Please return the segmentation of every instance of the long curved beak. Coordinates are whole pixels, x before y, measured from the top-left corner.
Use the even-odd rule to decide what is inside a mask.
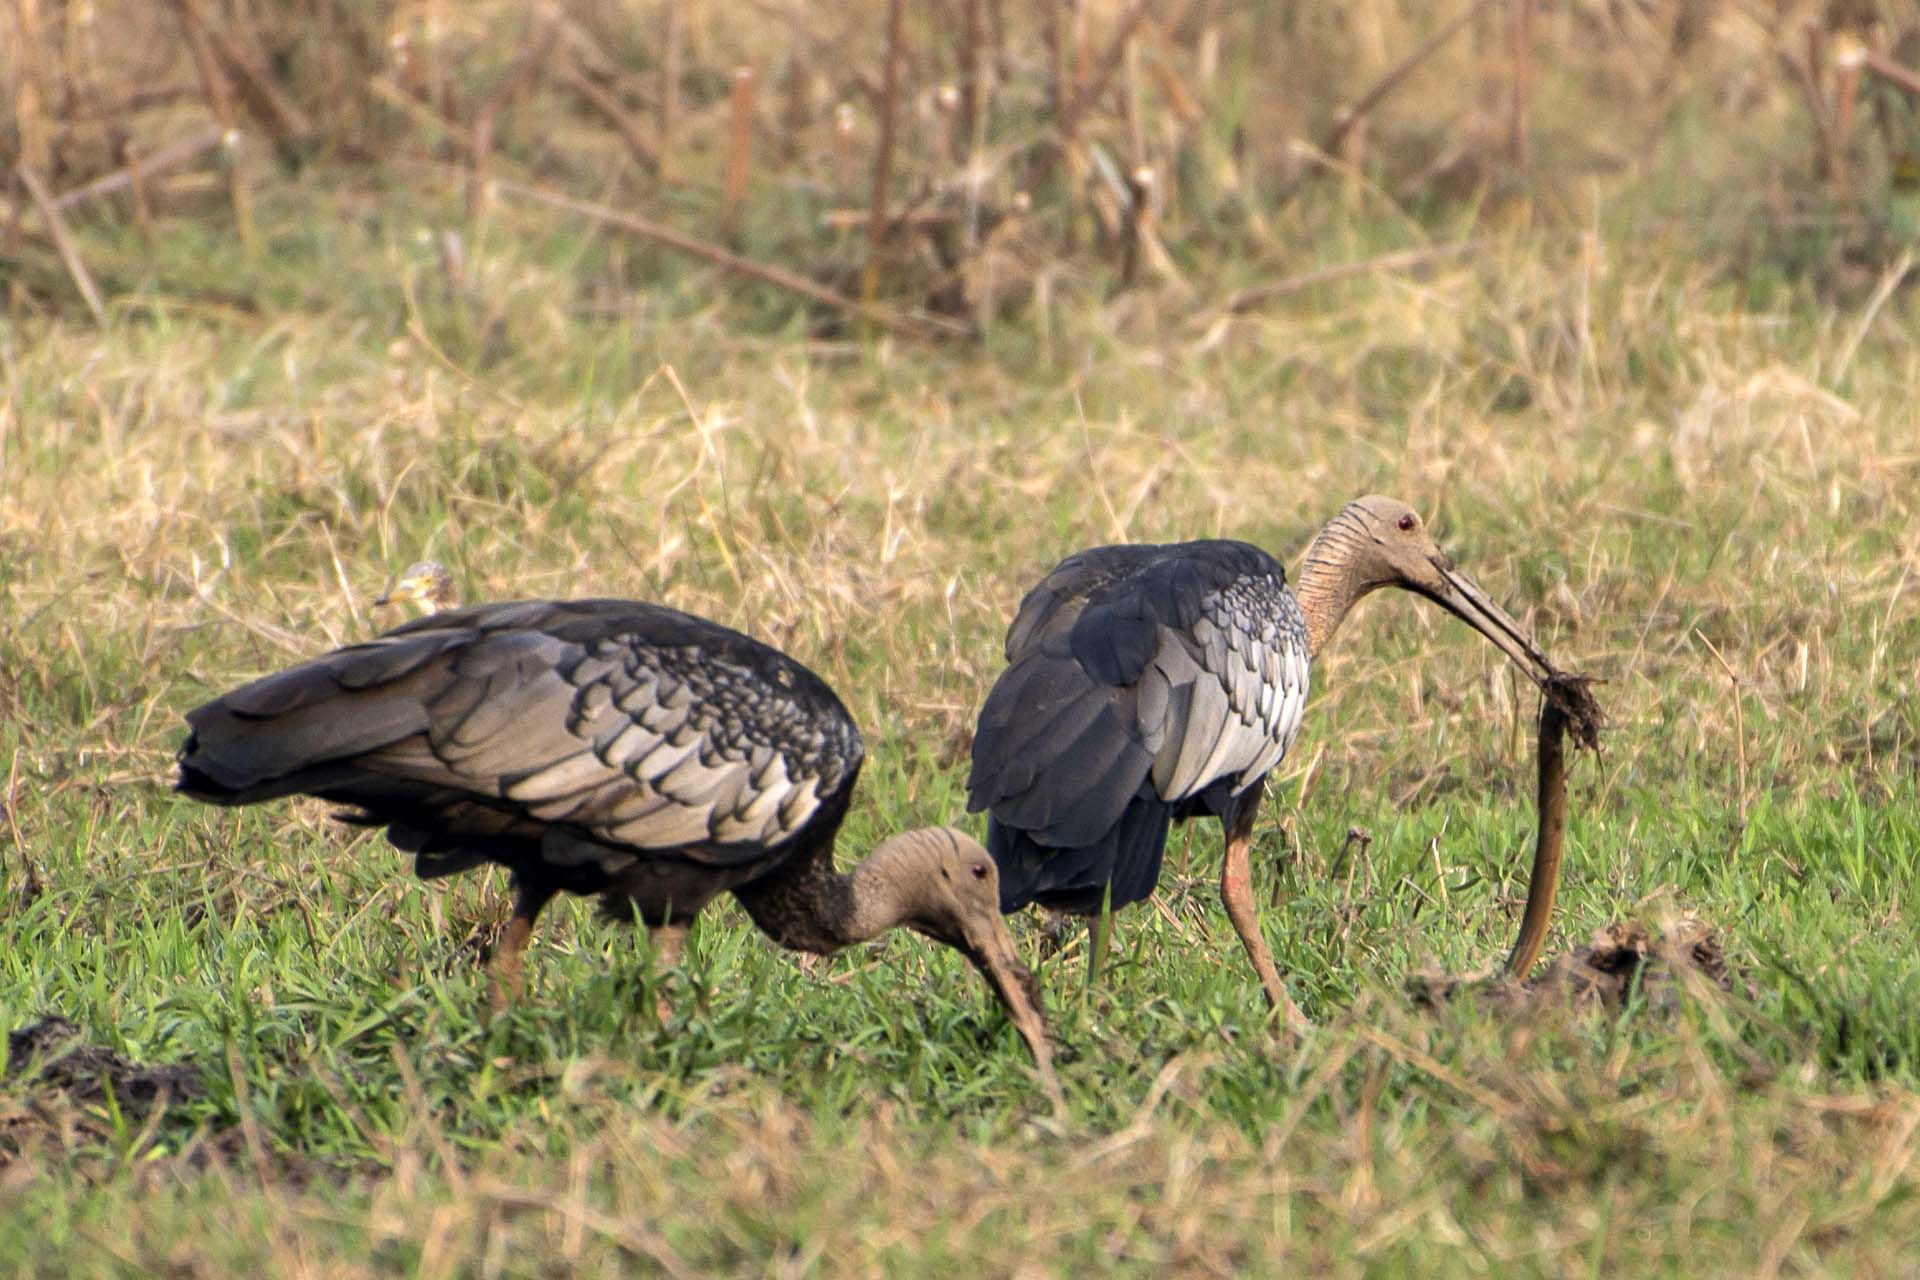
[[[419,576],[401,578],[390,588],[374,599],[371,603],[376,607],[417,601],[425,598],[429,589],[427,581]]]
[[[992,986],[1032,1053],[1044,1089],[1057,1119],[1065,1117],[1065,1100],[1053,1067],[1051,1044],[1044,1018],[1039,983],[1020,957],[1002,917],[996,912],[983,912],[964,919],[962,950]]]
[[[1545,684],[1556,671],[1546,656],[1515,620],[1449,561],[1442,557],[1433,561],[1441,585],[1438,590],[1415,588],[1473,627],[1500,649],[1537,684]]]

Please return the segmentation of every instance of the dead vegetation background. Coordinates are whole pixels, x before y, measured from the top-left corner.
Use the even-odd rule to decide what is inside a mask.
[[[1315,1269],[1901,1272],[1913,1234],[1920,1099],[1916,885],[1920,371],[1910,279],[1920,216],[1920,30],[1908,5],[1366,0],[1355,4],[950,0],[835,7],[756,0],[8,2],[0,11],[0,369],[0,1022],[25,1034],[0,1086],[0,1253],[18,1273],[825,1273]],[[723,912],[695,939],[686,1022],[659,1034],[631,1016],[652,980],[630,939],[569,908],[542,931],[529,1007],[487,1026],[464,949],[499,913],[497,882],[419,887],[382,843],[327,827],[317,805],[224,815],[176,804],[163,789],[182,711],[218,689],[383,625],[365,603],[398,567],[429,553],[451,563],[467,598],[603,593],[660,599],[749,629],[822,670],[846,695],[873,748],[846,842],[960,814],[967,734],[1020,591],[1061,554],[1099,540],[1240,535],[1291,558],[1341,500],[1367,490],[1401,493],[1438,519],[1448,546],[1568,664],[1607,676],[1608,749],[1576,764],[1561,949],[1625,920],[1622,974],[1704,921],[1733,980],[1609,985],[1600,1019],[1562,1008],[1410,1010],[1404,976],[1490,964],[1512,934],[1530,828],[1531,699],[1457,628],[1408,601],[1371,603],[1315,668],[1316,703],[1259,831],[1270,938],[1320,1029],[1301,1047],[1272,1045],[1211,889],[1215,843],[1177,839],[1155,904],[1123,923],[1113,990],[1082,999],[1076,939],[1046,969],[1075,1123],[1047,1131],[1013,1040],[939,956],[900,941],[803,975]]]

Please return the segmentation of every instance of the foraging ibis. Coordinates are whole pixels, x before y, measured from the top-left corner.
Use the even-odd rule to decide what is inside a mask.
[[[990,813],[988,847],[998,867],[1002,910],[1012,912],[1031,902],[1096,919],[1090,967],[1097,975],[1106,912],[1146,898],[1156,886],[1170,823],[1211,813],[1222,821],[1226,846],[1220,894],[1272,1005],[1291,1026],[1303,1024],[1262,937],[1250,890],[1249,839],[1267,776],[1296,739],[1308,695],[1310,667],[1358,600],[1380,587],[1401,586],[1440,604],[1486,636],[1538,682],[1553,670],[1525,632],[1442,554],[1413,509],[1399,500],[1369,495],[1347,505],[1312,542],[1293,591],[1279,562],[1256,546],[1229,540],[1097,547],[1067,558],[1025,596],[1006,638],[1007,665],[984,700],[972,749],[968,810]]]
[[[1050,1094],[1057,1099],[1038,991],[1001,918],[996,866],[979,844],[946,827],[894,834],[849,873],[836,872],[831,853],[863,760],[862,736],[840,700],[816,674],[783,653],[729,628],[655,604],[613,600],[499,602],[434,614],[248,684],[190,712],[176,789],[202,801],[237,806],[302,792],[343,805],[345,822],[385,827],[391,843],[415,854],[415,872],[427,880],[491,862],[511,870],[516,902],[491,966],[496,1004],[520,987],[523,957],[537,914],[556,893],[597,894],[607,914],[645,923],[663,962],[677,959],[689,923],[714,896],[730,890],[761,930],[787,948],[825,954],[904,925],[958,950],[985,975],[1032,1050]]]

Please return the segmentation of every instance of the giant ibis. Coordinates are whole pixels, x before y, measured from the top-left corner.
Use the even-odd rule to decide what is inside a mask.
[[[343,805],[345,822],[383,828],[427,880],[492,862],[511,870],[516,903],[491,964],[495,1003],[521,988],[523,956],[539,911],[558,893],[597,894],[607,915],[645,923],[663,963],[677,960],[690,922],[716,895],[730,890],[760,929],[786,948],[826,954],[904,925],[958,950],[985,975],[1031,1048],[1051,1096],[1058,1098],[1038,993],[1000,914],[996,866],[979,844],[949,828],[912,829],[885,840],[850,873],[836,872],[831,853],[864,758],[861,734],[840,700],[822,679],[790,657],[737,631],[660,605],[618,600],[503,602],[438,612],[243,686],[190,712],[176,789],[199,800],[239,806],[301,792]]]
[[[1089,975],[1098,974],[1107,911],[1147,898],[1157,883],[1170,823],[1212,813],[1221,820],[1226,844],[1220,894],[1272,1005],[1291,1027],[1303,1024],[1263,939],[1251,893],[1249,839],[1267,775],[1293,744],[1307,700],[1311,665],[1359,599],[1382,586],[1402,586],[1446,608],[1485,635],[1537,682],[1554,672],[1527,634],[1440,552],[1412,507],[1395,499],[1368,495],[1345,506],[1313,540],[1293,591],[1278,560],[1256,546],[1232,540],[1096,547],[1065,559],[1025,596],[1006,636],[1007,667],[992,686],[978,718],[969,784],[969,811],[990,813],[987,847],[998,866],[1002,910],[1011,912],[1031,903],[1095,918]]]

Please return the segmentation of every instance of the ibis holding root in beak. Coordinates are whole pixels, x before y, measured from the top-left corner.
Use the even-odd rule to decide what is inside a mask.
[[[1316,536],[1292,591],[1280,562],[1256,546],[1229,540],[1099,547],[1068,557],[1026,595],[1007,634],[1007,666],[984,701],[973,745],[969,809],[990,814],[988,847],[998,866],[1002,909],[1011,912],[1031,902],[1096,919],[1090,961],[1095,975],[1105,943],[1105,911],[1145,899],[1156,886],[1171,821],[1211,814],[1221,819],[1227,844],[1220,889],[1228,914],[1263,984],[1268,1001],[1291,1027],[1305,1021],[1288,995],[1259,928],[1250,881],[1250,835],[1267,777],[1295,740],[1307,700],[1310,668],[1357,601],[1376,589],[1395,585],[1427,597],[1480,631],[1551,695],[1560,676],[1518,624],[1443,555],[1411,506],[1371,495],[1350,503]],[[1530,887],[1551,902],[1552,884]]]

